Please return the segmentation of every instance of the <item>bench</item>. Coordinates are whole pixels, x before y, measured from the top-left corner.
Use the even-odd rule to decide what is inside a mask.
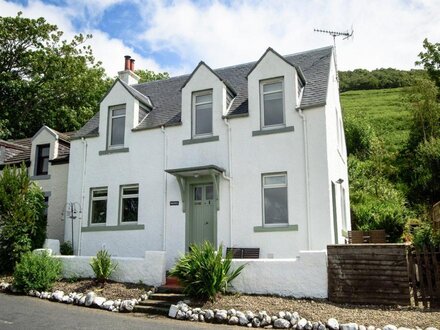
[[[235,248],[227,248],[226,250],[226,254],[232,254],[232,258],[235,259],[258,259],[259,257],[260,252],[260,248],[237,248],[233,247]]]

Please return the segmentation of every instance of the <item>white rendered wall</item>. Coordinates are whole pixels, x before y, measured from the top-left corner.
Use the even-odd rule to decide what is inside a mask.
[[[139,283],[140,281],[144,284],[154,286],[159,286],[165,283],[165,253],[161,251],[146,251],[143,258],[133,258],[127,257],[123,258],[119,257],[112,257],[112,261],[117,264],[117,268],[109,279],[120,282]],[[91,260],[94,256],[53,256],[61,261],[63,265],[63,278],[70,278],[74,277],[83,278],[92,278],[95,276],[90,264]]]
[[[34,166],[36,162],[36,145],[50,144],[50,148],[49,159],[51,160],[57,156],[58,145],[58,141],[54,135],[47,128],[41,130],[38,135],[33,137],[31,151],[31,164],[29,168],[29,174],[37,184],[41,187],[43,192],[49,196],[49,201],[47,227],[47,238],[50,239],[64,240],[64,229],[65,225],[62,219],[62,215],[66,203],[68,170],[68,164],[58,164],[52,165],[49,161],[48,170],[48,175],[51,178],[40,179],[35,174]]]
[[[252,294],[274,294],[284,296],[315,298],[327,298],[328,293],[327,288],[327,255],[325,251],[300,251],[298,259],[236,259],[232,261],[232,268],[235,269],[241,265],[246,265],[241,273],[232,283],[229,291]]]

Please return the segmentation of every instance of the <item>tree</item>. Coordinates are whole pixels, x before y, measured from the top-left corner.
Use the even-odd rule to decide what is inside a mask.
[[[140,83],[148,82],[153,81],[166,79],[170,78],[169,74],[167,72],[157,73],[156,72],[145,69],[146,70],[135,70],[135,73],[141,78],[139,82]]]
[[[420,60],[416,61],[416,65],[422,65],[427,72],[429,76],[434,82],[436,86],[440,88],[440,43],[430,43],[426,37],[423,42],[423,47],[425,51],[419,53]]]
[[[78,129],[98,110],[98,102],[109,86],[111,82],[106,76],[100,62],[95,62],[90,46],[84,44],[92,35],[75,35],[71,41],[62,40],[63,32],[58,30],[57,26],[47,23],[44,18],[32,19],[22,17],[20,11],[16,17],[0,17],[0,120],[7,129],[1,132],[9,138],[18,138],[32,135],[44,124],[61,131],[66,131]]]
[[[41,248],[46,237],[46,230],[47,222],[44,212],[45,208],[44,195],[41,190],[35,183],[30,180],[24,163],[21,168],[15,168],[5,167],[0,177],[0,272],[10,272],[23,254],[37,248]]]

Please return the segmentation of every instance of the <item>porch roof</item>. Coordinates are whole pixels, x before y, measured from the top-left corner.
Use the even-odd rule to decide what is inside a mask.
[[[220,174],[226,171],[222,168],[216,165],[205,165],[203,166],[188,167],[184,168],[170,169],[164,170],[168,173],[175,176],[184,177],[195,177],[208,175],[219,174]]]

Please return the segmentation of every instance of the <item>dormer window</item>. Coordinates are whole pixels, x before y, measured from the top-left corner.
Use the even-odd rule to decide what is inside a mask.
[[[47,175],[48,173],[49,155],[50,147],[49,143],[44,145],[37,145],[36,150],[36,164],[35,175]]]
[[[109,127],[108,148],[116,148],[124,146],[125,129],[125,125],[126,109],[125,105],[120,105],[116,106],[111,106],[109,109]]]
[[[267,128],[280,126],[284,126],[284,95],[283,78],[277,78],[275,79],[265,80],[260,82],[261,111],[261,122],[262,128]]]
[[[212,110],[213,112],[212,95],[212,90],[197,92],[193,93],[193,137],[207,136],[212,135],[213,131],[213,117]]]

